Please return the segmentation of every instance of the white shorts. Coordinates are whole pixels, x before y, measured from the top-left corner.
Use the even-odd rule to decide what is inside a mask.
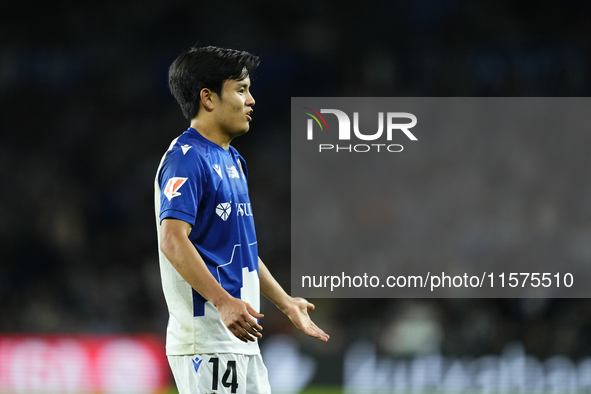
[[[216,353],[214,354],[205,354],[174,356],[168,356],[169,363],[178,389],[179,394],[208,394],[212,393],[225,394],[271,394],[267,370],[260,354],[250,355],[226,353]]]

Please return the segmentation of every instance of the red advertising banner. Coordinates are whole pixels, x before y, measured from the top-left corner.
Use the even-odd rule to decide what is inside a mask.
[[[143,394],[162,392],[170,386],[170,374],[164,348],[164,342],[160,337],[148,335],[33,335],[20,334],[16,335],[0,335],[0,393],[25,393],[29,394],[44,393],[110,393]]]

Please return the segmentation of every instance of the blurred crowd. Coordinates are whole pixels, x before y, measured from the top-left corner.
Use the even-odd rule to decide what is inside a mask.
[[[220,9],[212,3],[139,1],[87,3],[69,1],[3,4],[0,28],[0,172],[3,185],[0,206],[0,332],[78,332],[92,333],[141,332],[164,333],[167,316],[159,278],[152,185],[159,160],[171,141],[189,125],[167,89],[167,68],[180,52],[196,44],[224,46],[247,50],[261,56],[261,65],[253,80],[252,92],[257,101],[250,132],[232,143],[248,161],[251,197],[256,220],[260,255],[280,282],[290,288],[290,96],[588,96],[591,91],[591,3],[576,0],[536,2],[445,0],[368,1],[364,3],[303,1],[286,3],[256,0],[247,3],[229,0]],[[314,319],[334,338],[322,349],[298,335],[303,349],[321,358],[338,358],[352,339],[362,337],[373,341],[381,352],[402,355],[435,349],[445,354],[474,356],[502,351],[508,344],[519,340],[527,352],[544,358],[558,353],[575,358],[591,355],[591,301],[584,299],[462,299],[410,300],[318,299]],[[575,248],[582,263],[591,263],[591,190],[586,162],[573,161],[558,177],[566,184],[580,184],[580,194],[567,196],[568,206],[541,205],[532,207],[547,215],[543,231],[566,231],[577,235]],[[266,332],[291,333],[293,329],[265,302]],[[589,140],[583,134],[570,137],[580,156]],[[436,161],[423,163],[421,173],[427,180]],[[542,178],[549,169],[542,165],[526,169]],[[527,235],[516,231],[514,242],[527,242]],[[512,221],[499,220],[501,234]],[[474,230],[475,242],[488,235]],[[502,181],[495,193],[503,194]],[[446,168],[450,172],[470,169]]]

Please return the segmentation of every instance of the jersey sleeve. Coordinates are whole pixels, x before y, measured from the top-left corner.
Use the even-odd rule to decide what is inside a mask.
[[[178,150],[173,150],[168,153],[163,162],[158,178],[160,189],[160,222],[167,218],[173,218],[182,220],[194,226],[196,218],[197,209],[203,193],[203,185],[205,181],[202,167],[197,155],[189,154],[184,155]]]

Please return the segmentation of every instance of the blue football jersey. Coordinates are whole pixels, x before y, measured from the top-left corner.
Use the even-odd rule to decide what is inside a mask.
[[[162,159],[155,179],[155,203],[158,234],[162,220],[172,218],[185,221],[193,226],[188,237],[206,264],[210,272],[228,293],[247,302],[258,312],[260,303],[257,244],[252,209],[248,194],[248,174],[245,161],[233,147],[226,150],[205,138],[195,129],[190,128],[174,140]],[[169,311],[169,322],[167,330],[167,355],[224,352],[255,354],[259,352],[258,342],[245,343],[237,339],[224,325],[216,308],[189,285],[172,266],[164,254],[159,252],[163,288]]]

